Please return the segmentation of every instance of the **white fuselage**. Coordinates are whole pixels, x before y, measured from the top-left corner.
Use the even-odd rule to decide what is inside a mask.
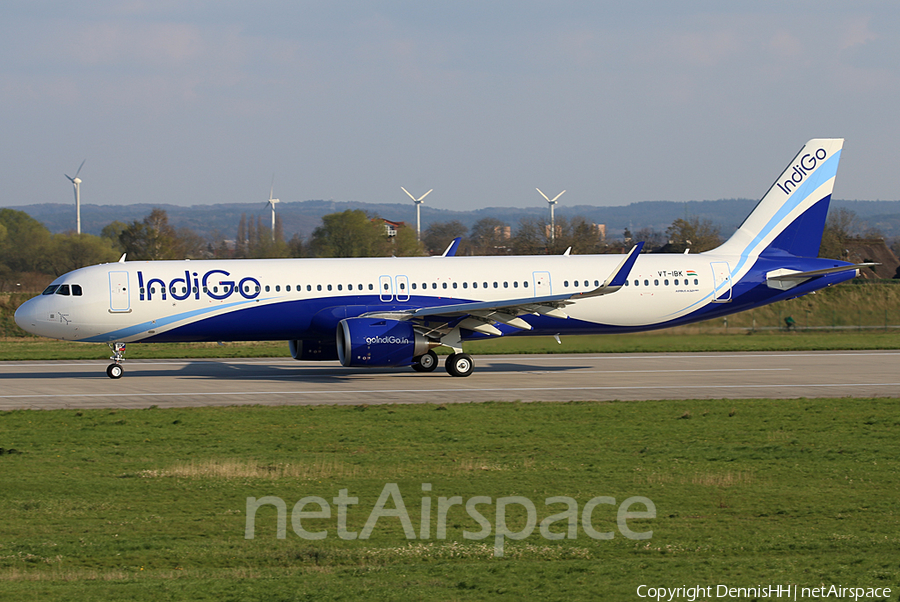
[[[393,310],[466,301],[487,301],[589,291],[603,282],[621,261],[622,255],[578,256],[470,257],[238,260],[138,262],[105,264],[76,270],[55,280],[53,285],[69,285],[67,294],[46,294],[29,301],[16,317],[29,331],[48,337],[78,341],[206,340],[293,339],[333,327],[329,319],[314,320],[330,308],[342,308],[331,321],[383,309]],[[681,317],[726,296],[727,279],[716,279],[716,267],[728,269],[724,259],[701,255],[641,255],[628,277],[628,285],[614,294],[578,301],[566,310],[572,320],[559,320],[551,329],[564,333],[568,321],[582,333],[594,323],[599,333],[604,327],[643,329]],[[217,330],[213,318],[244,313],[248,321],[238,333]],[[81,296],[71,294],[75,284],[81,288]],[[199,325],[206,321],[212,325],[208,330]],[[260,326],[252,335],[254,322]]]

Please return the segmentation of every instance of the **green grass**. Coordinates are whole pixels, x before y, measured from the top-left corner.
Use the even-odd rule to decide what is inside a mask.
[[[895,588],[900,584],[900,516],[895,510],[900,481],[900,442],[895,399],[800,399],[531,404],[505,403],[406,406],[201,408],[191,409],[14,411],[0,413],[0,508],[4,508],[0,546],[0,598],[14,600],[524,600],[634,600],[637,584],[680,585],[834,584]],[[503,558],[493,557],[491,540],[471,541],[461,535],[480,528],[458,505],[448,515],[446,541],[435,538],[437,497],[524,496],[536,503],[539,520],[562,509],[543,505],[548,496],[571,496],[581,506],[595,496],[612,496],[619,502],[632,495],[646,496],[656,504],[657,518],[631,522],[637,531],[653,529],[651,540],[591,540],[580,527],[576,539],[546,541],[536,531],[524,541],[507,541]],[[360,500],[348,513],[348,530],[359,532],[385,483],[397,483],[417,530],[422,496],[432,498],[431,535],[425,540],[407,540],[397,518],[381,518],[369,540],[344,540],[335,535],[336,519],[305,519],[304,528],[329,530],[324,541],[303,540],[288,527],[286,539],[277,539],[274,509],[259,510],[255,540],[244,539],[246,497],[278,496],[290,507],[304,496],[336,497],[342,488]],[[615,530],[615,508],[598,505],[593,523],[600,530]],[[524,514],[510,512],[511,528],[521,528]],[[493,524],[493,505],[480,507]]]

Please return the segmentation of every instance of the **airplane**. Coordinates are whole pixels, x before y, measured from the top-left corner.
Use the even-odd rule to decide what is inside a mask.
[[[345,367],[410,367],[419,372],[432,372],[439,363],[433,348],[444,346],[452,351],[445,361],[447,374],[465,378],[474,371],[474,360],[463,351],[463,341],[506,336],[622,333],[660,329],[719,317],[802,295],[852,279],[865,264],[855,264],[817,257],[844,139],[813,139],[803,146],[730,239],[716,249],[696,254],[641,254],[641,242],[624,255],[572,255],[455,257],[456,240],[441,257],[394,258],[124,261],[81,268],[56,278],[40,295],[23,303],[15,313],[15,322],[29,333],[64,340],[108,343],[113,353],[106,375],[114,379],[122,377],[126,343],[267,340],[288,340],[291,357],[300,360],[338,360]]]

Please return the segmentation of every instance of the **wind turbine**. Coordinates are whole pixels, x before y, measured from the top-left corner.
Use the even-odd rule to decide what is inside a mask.
[[[78,176],[78,175],[86,160],[85,158],[82,162],[77,171],[75,176],[71,177],[66,174],[63,174],[73,183],[76,205],[76,230],[77,234],[81,234],[80,196],[80,185],[82,181]]]
[[[551,216],[551,230],[550,228],[551,243],[555,242],[555,222],[554,207],[558,202],[558,198],[567,191],[564,190],[554,197],[552,200],[539,189],[535,188],[547,201],[549,203]]]
[[[417,241],[421,240],[420,239],[420,206],[422,203],[424,198],[434,190],[432,188],[427,192],[417,199],[403,187],[401,185],[401,189],[414,201],[416,207],[417,219]]]
[[[275,222],[276,224],[275,204],[281,201],[279,199],[273,198],[274,186],[274,175],[273,173],[272,184],[270,191],[270,197],[267,203],[267,206],[271,205],[272,218],[272,222],[271,231],[272,241],[275,242]]]

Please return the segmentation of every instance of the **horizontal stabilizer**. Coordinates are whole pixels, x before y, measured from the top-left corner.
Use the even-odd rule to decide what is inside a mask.
[[[864,267],[869,267],[881,265],[880,263],[862,263],[804,272],[795,272],[787,270],[779,270],[767,273],[767,280],[804,280],[812,277],[834,273],[838,273],[853,270]],[[785,272],[780,274],[776,272]]]
[[[858,270],[859,268],[877,266],[881,263],[866,262],[868,263],[851,264],[816,270],[802,272],[785,269],[781,269],[769,272],[766,275],[767,284],[771,288],[786,290],[812,278],[829,274]]]

